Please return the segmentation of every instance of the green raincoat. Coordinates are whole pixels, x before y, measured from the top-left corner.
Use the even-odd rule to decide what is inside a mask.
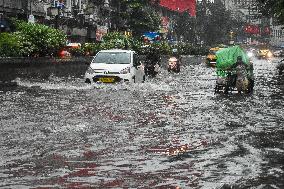
[[[226,77],[227,73],[227,70],[231,68],[237,61],[237,57],[240,56],[241,56],[244,63],[248,65],[249,63],[249,58],[246,53],[241,47],[237,46],[233,46],[231,47],[225,48],[220,50],[216,52],[217,62],[216,60],[217,75],[221,77]]]

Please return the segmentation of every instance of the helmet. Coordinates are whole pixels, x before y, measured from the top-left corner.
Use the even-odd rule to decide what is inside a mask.
[[[238,61],[242,61],[242,57],[240,56],[238,56],[237,59]]]

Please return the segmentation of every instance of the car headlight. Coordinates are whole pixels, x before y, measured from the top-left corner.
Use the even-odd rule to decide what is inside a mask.
[[[130,67],[128,67],[120,71],[120,74],[126,74],[130,73]]]
[[[247,53],[248,57],[253,57],[253,53],[251,52],[249,52]]]
[[[272,57],[273,54],[270,52],[268,52],[267,55],[268,57]]]

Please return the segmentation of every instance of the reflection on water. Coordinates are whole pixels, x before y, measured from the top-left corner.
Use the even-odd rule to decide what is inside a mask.
[[[0,150],[0,188],[193,188],[284,188],[284,171],[283,124],[284,120],[283,97],[284,92],[283,78],[277,75],[274,62],[261,61],[255,61],[255,73],[256,81],[254,94],[240,96],[236,94],[222,95],[214,95],[215,74],[213,69],[200,64],[182,66],[182,73],[172,75],[163,70],[161,75],[144,83],[136,84],[129,83],[109,85],[101,84],[88,85],[84,83],[82,77],[69,75],[65,76],[54,74],[43,77],[25,77],[21,75],[14,80],[16,87],[1,87],[0,92],[1,111]]]

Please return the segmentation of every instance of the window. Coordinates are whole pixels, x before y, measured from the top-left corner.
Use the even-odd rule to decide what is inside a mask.
[[[96,56],[92,62],[95,63],[115,64],[129,64],[131,61],[130,53],[128,52],[99,52]]]

